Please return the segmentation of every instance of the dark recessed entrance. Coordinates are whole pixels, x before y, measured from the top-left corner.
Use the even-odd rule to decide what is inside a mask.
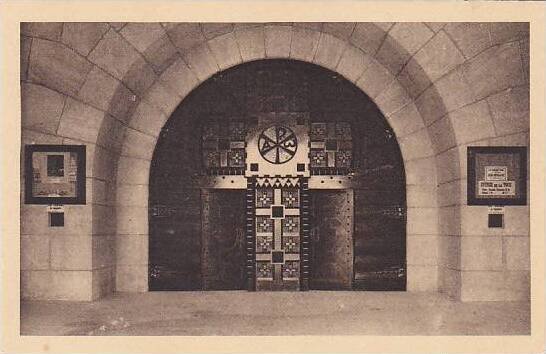
[[[150,176],[149,215],[149,290],[225,290],[238,289],[261,290],[406,290],[406,224],[405,177],[402,158],[394,133],[374,103],[354,85],[335,73],[314,65],[296,61],[268,60],[243,64],[213,76],[190,94],[179,106],[162,129],[153,157]]]

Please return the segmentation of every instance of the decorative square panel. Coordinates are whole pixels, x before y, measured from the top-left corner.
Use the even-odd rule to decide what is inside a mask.
[[[228,152],[228,166],[231,167],[245,167],[245,150],[243,149],[233,149],[229,151]]]
[[[335,164],[337,168],[350,168],[352,164],[352,151],[348,150],[343,150],[335,153],[336,164]]]
[[[269,253],[272,251],[273,243],[273,236],[256,236],[256,252],[259,253]]]
[[[273,232],[273,219],[272,219],[268,216],[257,216],[256,219],[256,229],[257,233],[268,233],[272,234]]]
[[[285,235],[290,235],[299,234],[299,217],[297,216],[286,216],[282,221],[282,234]]]
[[[299,278],[299,274],[300,266],[299,261],[286,261],[282,266],[282,273],[283,279],[295,279]]]
[[[256,191],[256,207],[259,208],[268,208],[272,205],[273,199],[273,189],[267,188],[258,188]]]
[[[346,122],[337,122],[335,127],[336,131],[336,138],[340,140],[352,140],[352,136],[350,123]]]
[[[315,150],[311,150],[310,153],[310,163],[311,167],[326,167],[327,165],[327,155],[325,151]]]
[[[256,275],[258,279],[273,279],[274,266],[268,261],[257,261],[256,264]]]
[[[310,137],[310,167],[312,175],[332,175],[346,174],[350,172],[352,167],[352,148],[353,150],[351,124],[348,122],[313,122]]]
[[[310,140],[315,141],[322,141],[326,139],[327,133],[327,127],[326,123],[321,123],[313,122],[315,123],[311,123],[310,138]]]
[[[300,251],[300,241],[298,236],[283,236],[282,239],[282,246],[285,253],[299,253]]]
[[[205,166],[205,168],[211,168],[220,167],[220,154],[218,151],[212,150],[204,150],[203,153],[203,162]]]
[[[282,189],[281,200],[282,198],[282,203],[285,207],[286,208],[299,208],[299,190],[297,189]]]
[[[238,175],[243,174],[246,166],[245,142],[246,128],[244,122],[231,122],[223,117],[217,117],[217,120],[212,120],[204,122],[201,131],[203,164],[208,174],[217,175]]]

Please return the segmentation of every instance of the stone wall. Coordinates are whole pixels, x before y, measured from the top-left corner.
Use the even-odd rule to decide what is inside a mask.
[[[151,157],[159,131],[173,110],[193,88],[213,74],[239,63],[268,58],[285,58],[311,62],[337,72],[353,82],[374,100],[397,135],[406,168],[408,215],[407,234],[409,291],[442,291],[462,301],[529,299],[529,207],[506,207],[505,229],[487,229],[486,207],[466,206],[466,145],[529,145],[529,26],[523,23],[288,23],[249,24],[211,23],[23,23],[21,27],[21,75],[23,143],[87,144],[87,168],[88,205],[66,207],[66,225],[61,233],[47,228],[45,207],[22,205],[22,298],[72,299],[91,300],[113,291],[147,291],[148,177]]]

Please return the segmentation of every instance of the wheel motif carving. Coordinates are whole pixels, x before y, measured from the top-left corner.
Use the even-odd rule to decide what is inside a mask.
[[[274,164],[282,164],[291,160],[297,151],[297,139],[295,133],[290,129],[284,126],[274,125],[264,130],[260,135],[258,141],[258,148],[261,156],[267,161]]]

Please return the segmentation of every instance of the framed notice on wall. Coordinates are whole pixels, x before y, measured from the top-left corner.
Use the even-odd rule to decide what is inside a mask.
[[[527,201],[526,191],[527,187],[527,147],[468,147],[467,150],[467,199],[468,205],[526,205]]]
[[[85,177],[86,165],[85,156],[85,145],[25,145],[25,203],[30,204],[86,204]]]

